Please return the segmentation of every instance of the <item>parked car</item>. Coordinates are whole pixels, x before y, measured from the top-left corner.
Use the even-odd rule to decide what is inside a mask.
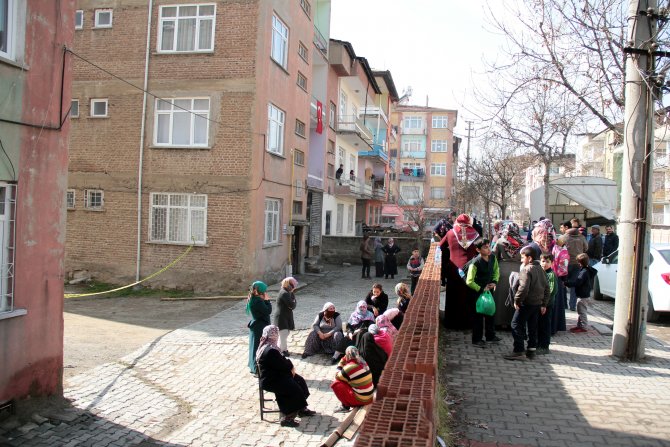
[[[661,312],[670,312],[670,244],[652,244],[650,248],[650,260],[648,280],[648,302],[647,321],[653,322],[659,318]],[[616,294],[616,288],[618,265],[618,250],[596,263],[593,267],[599,272],[594,282],[594,298],[598,300],[606,296],[614,298]]]

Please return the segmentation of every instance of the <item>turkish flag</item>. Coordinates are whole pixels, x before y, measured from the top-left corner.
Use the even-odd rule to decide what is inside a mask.
[[[319,101],[317,101],[317,124],[316,131],[318,134],[322,134],[323,130],[322,111],[322,103]]]

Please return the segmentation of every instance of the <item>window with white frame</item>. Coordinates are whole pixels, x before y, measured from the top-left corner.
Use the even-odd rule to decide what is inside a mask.
[[[431,187],[431,190],[430,195],[431,199],[443,199],[445,198],[446,188],[444,187]]]
[[[75,13],[75,30],[79,30],[83,29],[84,15],[84,11],[82,10],[76,10]]]
[[[78,118],[79,116],[79,100],[75,99],[73,99],[72,101],[71,99],[70,116],[72,118]]]
[[[265,225],[264,244],[266,245],[279,243],[280,228],[281,202],[279,199],[265,199]]]
[[[91,99],[90,104],[90,117],[101,118],[108,117],[108,99]]]
[[[415,186],[402,185],[400,188],[400,194],[402,201],[409,202],[413,202],[415,203],[421,199],[423,195],[421,187]]]
[[[430,174],[436,176],[446,176],[446,163],[431,163]]]
[[[158,52],[203,52],[214,51],[214,40],[216,4],[199,4],[160,6],[158,45]]]
[[[425,152],[424,143],[424,137],[418,136],[403,136],[402,142],[403,146],[403,152]]]
[[[84,208],[88,210],[99,211],[103,210],[104,204],[104,191],[95,189],[86,189],[84,192]]]
[[[295,165],[304,166],[305,160],[305,155],[303,151],[296,149],[294,151],[294,163]]]
[[[348,207],[348,217],[347,232],[351,234],[354,230],[354,206],[355,205],[351,204]]]
[[[273,15],[272,22],[272,39],[271,58],[274,60],[285,69],[287,68],[288,42],[289,31],[287,26],[275,15]]]
[[[156,99],[154,134],[154,145],[166,147],[208,147],[210,98],[184,98]]]
[[[12,312],[14,309],[14,284],[15,240],[16,185],[0,183],[0,312]]]
[[[432,140],[431,143],[431,152],[447,152],[447,140]]]
[[[298,72],[297,79],[297,85],[304,90],[307,91],[307,78],[302,73]]]
[[[150,241],[166,243],[205,245],[207,240],[206,234],[207,224],[207,195],[201,194],[166,193],[151,193],[150,197],[151,203],[151,210],[149,227]]]
[[[337,204],[336,226],[336,235],[341,235],[343,234],[344,222],[344,204]]]
[[[340,99],[339,110],[340,110],[339,114],[340,118],[342,118],[346,115],[347,105],[348,98],[345,92],[341,90],[340,93]]]
[[[111,28],[113,23],[113,9],[96,9],[95,12],[95,17],[94,28]]]
[[[306,134],[306,128],[305,123],[297,119],[296,120],[295,129],[295,133],[300,136],[304,138]]]
[[[423,128],[423,118],[420,116],[408,116],[404,118],[403,125],[404,129],[419,129]]]
[[[74,189],[68,189],[66,192],[66,208],[69,209],[74,209],[75,207],[75,197],[76,197]]]
[[[336,125],[336,109],[337,109],[336,105],[332,102],[330,102],[329,117],[329,126],[334,129],[335,129]]]
[[[15,51],[18,29],[16,17],[17,16],[18,0],[0,0],[0,56],[4,57],[11,60],[15,60]]]
[[[298,53],[301,58],[307,63],[309,63],[309,57],[308,48],[301,42],[299,42]]]
[[[284,151],[284,134],[285,112],[271,104],[268,105],[268,145],[267,150],[272,153],[283,155]]]
[[[432,119],[432,128],[447,128],[448,126],[448,117],[446,116],[433,116]]]

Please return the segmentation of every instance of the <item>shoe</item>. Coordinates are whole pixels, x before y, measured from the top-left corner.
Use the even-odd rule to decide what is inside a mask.
[[[474,347],[483,348],[487,347],[486,346],[486,343],[482,340],[478,340],[480,341],[472,342],[472,343]]]
[[[302,353],[301,356],[302,359],[304,359],[308,357],[309,355],[305,353]]]
[[[298,411],[298,416],[303,417],[315,416],[316,412],[305,407],[304,409]]]
[[[289,356],[290,358],[290,354],[289,351],[283,351],[282,353],[284,357],[288,358]]]
[[[503,358],[507,360],[516,360],[525,361],[526,357],[524,352],[510,352],[510,353],[503,355]]]
[[[549,348],[537,348],[536,353],[538,355],[546,355],[550,353]]]
[[[493,343],[497,343],[503,340],[500,337],[496,336],[495,336],[491,339],[486,339],[486,342]]]
[[[338,361],[341,360],[337,357],[332,357],[331,360],[331,365],[334,365],[340,362]]]
[[[576,308],[569,308],[570,311],[576,311]]]
[[[534,359],[536,356],[536,349],[528,349],[525,354],[527,359]]]
[[[349,406],[345,406],[343,405],[335,409],[335,413],[346,413],[350,411],[351,409]]]
[[[577,326],[573,327],[569,330],[569,331],[573,333],[584,333],[589,331],[585,328]]]
[[[284,427],[292,427],[294,428],[299,426],[299,422],[295,421],[295,419],[282,419],[280,423],[281,426]]]

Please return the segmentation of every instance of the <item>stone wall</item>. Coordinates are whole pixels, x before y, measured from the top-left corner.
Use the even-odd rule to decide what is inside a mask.
[[[359,247],[363,237],[323,236],[321,246],[321,262],[328,264],[339,264],[346,262],[353,264],[361,264]],[[399,246],[401,250],[397,256],[398,262],[398,266],[406,265],[413,249],[415,249],[417,245],[416,239],[412,237],[394,237],[395,244]],[[427,255],[426,251],[429,246],[430,241],[426,239],[423,243],[422,255]],[[387,237],[382,237],[382,243],[386,245]]]

